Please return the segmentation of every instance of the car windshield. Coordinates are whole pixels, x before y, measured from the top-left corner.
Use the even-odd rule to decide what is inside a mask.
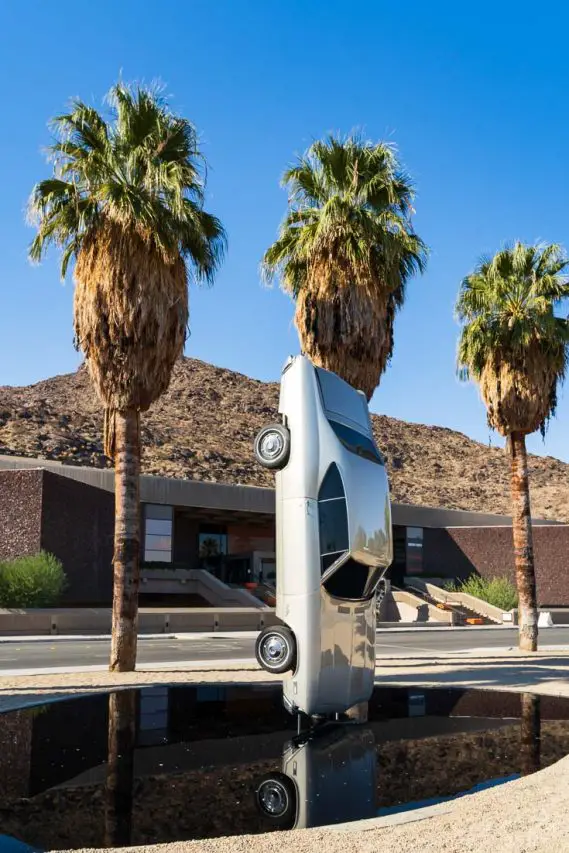
[[[316,373],[325,411],[328,418],[333,418],[335,415],[362,427],[364,431],[368,429],[369,417],[365,397],[337,375],[321,368],[316,368]]]

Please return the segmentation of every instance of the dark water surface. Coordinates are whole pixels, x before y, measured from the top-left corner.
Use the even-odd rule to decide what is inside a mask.
[[[14,852],[16,840],[40,850],[146,844],[339,823],[410,809],[534,772],[569,753],[569,700],[476,690],[377,688],[371,700],[367,723],[326,724],[296,737],[296,721],[282,707],[280,686],[246,685],[157,687],[57,702],[0,716],[0,853]]]

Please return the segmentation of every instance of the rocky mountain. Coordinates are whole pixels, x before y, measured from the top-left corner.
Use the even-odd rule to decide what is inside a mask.
[[[193,359],[185,359],[176,367],[168,393],[142,416],[143,466],[144,473],[191,479],[268,486],[274,477],[255,463],[251,443],[258,428],[276,418],[278,384],[257,381],[240,374]],[[503,450],[482,445],[457,432],[445,428],[408,423],[376,414],[373,418],[375,436],[388,461],[394,501],[500,513],[509,513],[509,466]],[[28,387],[0,387],[0,453],[59,460],[64,463],[103,467],[109,464],[102,452],[102,418],[100,405],[93,391],[85,368],[74,373],[53,378]],[[551,457],[531,456],[530,463],[533,516],[569,521],[569,465]]]

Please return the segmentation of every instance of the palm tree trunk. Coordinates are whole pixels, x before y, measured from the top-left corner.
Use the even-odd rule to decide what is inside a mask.
[[[541,753],[541,718],[540,697],[534,694],[524,693],[521,696],[520,743],[520,771],[523,776],[536,772],[540,769]]]
[[[522,433],[514,432],[510,435],[511,471],[511,486],[513,510],[512,519],[515,568],[519,602],[518,606],[519,622],[519,649],[526,651],[537,651],[537,615],[536,590],[530,506],[530,501],[525,437]]]
[[[110,694],[109,699],[108,754],[107,775],[105,789],[105,846],[110,848],[128,846],[131,842],[134,765],[136,696],[135,691],[129,690]]]
[[[115,413],[114,457],[115,465],[115,528],[114,551],[114,583],[112,625],[112,640],[110,666],[111,671],[133,671],[136,665],[138,612],[138,594],[140,575],[140,511],[139,488],[140,460],[140,436],[139,413],[133,409]]]

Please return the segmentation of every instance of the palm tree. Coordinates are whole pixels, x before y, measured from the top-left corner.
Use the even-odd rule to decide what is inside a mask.
[[[76,346],[83,351],[88,369],[104,408],[104,446],[115,467],[115,514],[113,633],[110,668],[119,671],[134,670],[136,657],[140,537],[139,505],[140,415],[167,389],[174,364],[182,356],[188,320],[188,274],[198,281],[211,282],[225,247],[224,231],[218,219],[204,210],[204,163],[193,124],[173,114],[157,90],[117,85],[109,92],[110,114],[107,118],[81,101],[73,101],[69,112],[54,118],[55,141],[50,150],[54,176],[35,185],[30,201],[30,217],[38,229],[29,251],[31,259],[39,262],[50,243],[62,249],[61,272],[64,278],[70,262],[75,260],[74,326]]]
[[[137,696],[135,690],[121,690],[109,695],[108,742],[108,758],[104,797],[105,813],[105,834],[104,843],[107,848],[124,847],[131,844],[132,827],[134,769],[134,754],[136,743],[136,718]]]
[[[283,286],[296,302],[295,322],[303,350],[315,364],[331,370],[371,397],[392,354],[394,316],[404,300],[406,283],[413,274],[425,268],[427,252],[424,243],[414,232],[411,223],[413,191],[410,179],[400,168],[394,147],[382,142],[373,144],[352,136],[344,140],[331,136],[324,141],[315,141],[297,163],[285,172],[282,181],[289,191],[289,210],[276,241],[265,253],[262,268],[267,281],[279,274]]]
[[[563,249],[557,244],[530,246],[517,242],[489,259],[483,259],[472,273],[463,280],[457,303],[457,315],[463,326],[458,349],[459,376],[464,380],[473,378],[479,385],[482,398],[487,408],[488,425],[506,437],[511,459],[512,520],[516,576],[519,598],[519,649],[533,651],[537,649],[537,613],[528,474],[525,436],[539,429],[544,433],[548,420],[555,413],[558,385],[564,378],[568,363],[569,322],[554,313],[558,303],[569,296],[568,261]]]
[[[520,726],[520,771],[523,776],[539,771],[541,764],[541,696],[530,693],[521,693],[520,697],[521,703]]]

